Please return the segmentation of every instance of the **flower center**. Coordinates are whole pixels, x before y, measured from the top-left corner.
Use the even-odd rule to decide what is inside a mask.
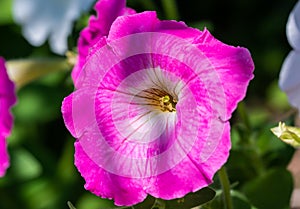
[[[175,109],[177,102],[177,101],[173,99],[173,97],[169,95],[166,95],[164,96],[159,99],[160,103],[161,109],[163,112],[169,111],[170,112],[176,112],[176,107]]]
[[[146,105],[149,105],[155,108],[156,109],[160,110],[163,112],[176,112],[176,105],[178,101],[176,98],[164,90],[159,89],[155,88],[149,88],[151,89],[144,90],[137,96],[143,98],[146,100]]]

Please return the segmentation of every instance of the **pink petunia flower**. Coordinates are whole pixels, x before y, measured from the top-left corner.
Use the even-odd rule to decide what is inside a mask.
[[[85,188],[95,194],[104,198],[114,199],[116,205],[132,205],[143,201],[148,194],[158,198],[167,199],[180,198],[190,192],[194,192],[210,184],[215,173],[227,160],[230,148],[230,125],[228,121],[238,102],[244,98],[249,81],[253,78],[254,65],[249,52],[246,48],[229,46],[215,39],[207,30],[201,31],[188,27],[182,22],[158,20],[155,12],[144,12],[117,17],[110,23],[107,36],[100,35],[97,43],[90,48],[84,67],[77,72],[76,90],[63,100],[62,111],[66,126],[73,136],[78,139],[75,143],[75,164],[86,182]],[[110,1],[112,5],[117,4],[116,1]]]
[[[10,111],[11,106],[16,102],[16,97],[14,91],[14,85],[12,81],[10,81],[6,71],[5,65],[5,61],[4,59],[0,57],[0,177],[4,176],[7,168],[8,168],[9,164],[9,157],[7,151],[7,144],[6,139],[9,135],[13,124],[13,119],[11,114]]]

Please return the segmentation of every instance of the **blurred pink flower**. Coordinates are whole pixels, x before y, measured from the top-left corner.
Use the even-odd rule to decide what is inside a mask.
[[[86,182],[85,188],[95,194],[104,198],[114,199],[116,205],[132,205],[143,201],[148,194],[158,198],[167,199],[179,198],[198,190],[210,184],[215,173],[227,160],[230,148],[230,125],[228,121],[238,102],[244,98],[249,81],[253,78],[254,65],[249,52],[245,48],[226,45],[214,38],[207,30],[201,31],[186,26],[183,22],[169,21],[160,21],[154,12],[133,13],[126,16],[119,12],[125,10],[125,2],[115,0],[103,1],[97,4],[98,18],[91,21],[89,27],[106,28],[104,33],[95,32],[91,42],[87,41],[82,63],[76,74],[76,90],[63,100],[62,111],[66,126],[73,136],[78,139],[75,144],[75,164]],[[114,15],[109,21],[100,16],[100,11]],[[115,7],[104,6],[100,7],[101,3],[110,4]]]
[[[14,85],[12,81],[10,81],[5,67],[5,61],[4,59],[0,57],[0,177],[1,177],[6,174],[5,173],[9,165],[9,157],[7,151],[7,144],[6,139],[9,135],[13,124],[13,119],[11,114],[10,111],[11,106],[16,102],[16,97],[14,91]]]
[[[291,12],[289,16],[286,28],[287,37],[289,42],[293,49],[286,58],[282,66],[279,78],[279,84],[281,89],[286,92],[290,103],[300,111],[300,1],[298,1],[294,8]]]

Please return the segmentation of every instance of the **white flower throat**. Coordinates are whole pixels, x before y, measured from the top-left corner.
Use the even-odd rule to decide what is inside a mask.
[[[177,115],[180,108],[180,104],[179,102],[184,84],[179,78],[172,74],[159,68],[153,68],[151,69],[146,69],[135,72],[129,76],[119,85],[114,97],[112,106],[115,125],[121,135],[128,141],[137,141],[140,143],[147,143],[154,140],[167,130],[171,130],[175,127]]]

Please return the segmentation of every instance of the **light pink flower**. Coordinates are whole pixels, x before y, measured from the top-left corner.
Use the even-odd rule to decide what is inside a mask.
[[[63,100],[62,111],[66,126],[74,137],[78,139],[75,144],[75,164],[86,182],[85,188],[95,194],[104,198],[114,199],[116,205],[132,205],[144,200],[148,194],[158,198],[169,199],[182,197],[190,192],[194,192],[210,184],[215,173],[227,160],[230,148],[230,126],[228,121],[238,102],[244,98],[249,81],[253,78],[254,65],[249,52],[245,48],[229,46],[215,39],[207,30],[201,31],[186,26],[183,22],[169,21],[160,21],[154,12],[143,12],[115,18],[111,25],[107,36],[101,36],[92,48],[83,68],[77,74],[75,92]]]
[[[9,135],[13,124],[13,119],[11,114],[10,111],[11,106],[16,102],[16,99],[14,91],[14,85],[12,81],[10,81],[6,71],[5,65],[5,61],[4,59],[0,57],[0,177],[2,177],[5,173],[9,165],[9,157],[7,151],[7,144],[6,139]]]
[[[75,20],[79,18],[82,13],[88,11],[95,0],[24,0],[13,0],[13,16],[15,21],[22,26],[22,33],[24,36],[32,45],[37,46],[44,44],[47,39],[49,39],[50,49],[55,53],[63,55],[67,51],[68,47],[67,41],[68,37],[72,31],[73,23]]]
[[[290,13],[286,27],[286,31],[288,40],[293,49],[288,55],[285,60],[282,66],[279,79],[279,85],[282,90],[285,91],[288,97],[290,104],[300,110],[300,1],[298,1],[294,8]]]

